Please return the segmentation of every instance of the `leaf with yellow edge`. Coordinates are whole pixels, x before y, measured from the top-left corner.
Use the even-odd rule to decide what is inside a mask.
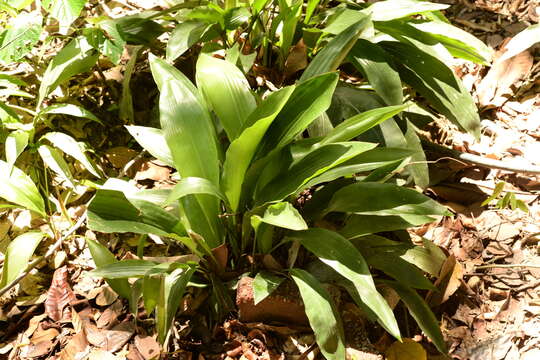
[[[385,354],[388,360],[427,360],[427,356],[426,352],[422,346],[418,343],[411,339],[407,338],[403,338],[402,342],[396,341],[386,350]]]

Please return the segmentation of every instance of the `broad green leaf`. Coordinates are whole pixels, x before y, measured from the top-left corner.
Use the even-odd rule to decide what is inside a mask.
[[[99,178],[101,177],[98,170],[93,162],[86,154],[87,148],[85,144],[77,141],[72,137],[64,133],[58,132],[47,132],[41,139],[50,141],[53,145],[61,150],[65,153],[71,156],[80,162],[88,171],[94,175]]]
[[[123,260],[109,263],[100,266],[91,272],[93,276],[111,279],[134,278],[140,278],[144,277],[147,272],[157,265],[157,263],[150,261],[138,259],[131,259],[127,260]]]
[[[59,21],[60,27],[60,32],[63,34],[67,34],[69,27],[72,23],[72,22],[78,18],[87,1],[88,0],[52,0],[51,7],[49,11],[51,16]]]
[[[97,191],[95,196],[90,203],[88,209],[88,225],[92,230],[109,233],[118,232],[132,232],[142,234],[155,234],[161,236],[169,236],[174,233],[181,235],[183,234],[183,230],[177,218],[156,205],[143,200],[135,200],[129,201],[125,194],[119,191],[101,189]]]
[[[262,9],[266,7],[266,6],[270,0],[254,0],[252,4],[251,4],[253,11],[254,15],[255,14],[259,13]]]
[[[129,132],[141,146],[157,159],[172,167],[174,167],[173,159],[169,147],[163,145],[166,143],[164,135],[162,130],[155,128],[142,126],[126,125],[126,128]]]
[[[89,70],[94,66],[98,58],[98,52],[89,44],[87,39],[81,36],[70,41],[52,60],[49,64],[43,76],[39,90],[38,107],[42,102],[46,96],[58,86],[68,80],[73,76]]]
[[[351,49],[360,35],[361,31],[370,23],[370,17],[366,15],[363,19],[345,29],[334,38],[327,43],[317,54],[303,73],[299,82],[303,82],[316,76],[325,73],[336,70],[339,65],[340,65]]]
[[[388,54],[379,46],[364,39],[358,39],[356,43],[349,53],[348,58],[355,67],[363,73],[368,80],[370,84],[380,97],[389,105],[400,105],[403,101],[403,93],[401,80],[397,71],[392,68],[392,60]]]
[[[257,273],[254,279],[252,285],[253,289],[254,303],[256,305],[267,297],[275,290],[278,288],[285,278],[281,277],[265,271]]]
[[[293,141],[296,136],[307,128],[311,123],[315,119],[328,109],[331,101],[332,95],[337,84],[338,78],[338,73],[328,73],[310,79],[303,82],[297,86],[287,102],[267,131],[260,148],[258,154],[266,155],[271,151],[279,149]]]
[[[323,30],[324,33],[328,33],[330,34],[337,35],[352,25],[366,18],[368,15],[364,12],[347,8],[335,8],[336,12],[329,16],[328,20],[328,24]]]
[[[340,360],[345,359],[345,339],[344,332],[340,316],[329,294],[317,280],[312,275],[305,271],[300,269],[291,269],[290,272],[300,291],[301,296],[304,303],[305,309],[310,325],[313,330],[319,348],[326,359],[333,360]]]
[[[377,144],[358,142],[344,142],[325,145],[316,148],[301,159],[290,166],[284,174],[279,173],[266,185],[257,191],[255,195],[256,203],[261,205],[268,202],[279,201],[305,188],[305,184],[314,178],[356,156],[375,147]]]
[[[40,111],[38,115],[39,117],[43,117],[44,115],[51,114],[62,114],[69,115],[81,118],[85,118],[96,122],[102,125],[104,124],[93,114],[89,111],[80,106],[72,104],[56,104],[47,107]]]
[[[41,241],[46,235],[45,233],[37,231],[31,231],[18,236],[9,243],[5,255],[2,274],[0,281],[0,289],[2,289],[17,277],[20,273],[24,271],[28,265],[28,263],[35,250]]]
[[[131,89],[131,79],[135,70],[139,54],[144,47],[140,45],[138,46],[134,46],[129,53],[130,57],[128,63],[126,64],[122,82],[122,93],[119,106],[119,116],[121,121],[128,123],[135,123],[135,117],[133,103],[133,99]]]
[[[161,127],[167,144],[171,152],[176,169],[182,177],[198,177],[207,179],[215,185],[219,187],[219,158],[217,138],[213,123],[203,98],[192,83],[178,70],[151,54],[150,64],[154,78],[161,92],[159,103]],[[181,201],[185,217],[184,225],[201,235],[212,248],[220,245],[222,240],[222,226],[218,217],[220,211],[218,200],[207,195],[186,196]]]
[[[40,145],[38,148],[38,152],[46,166],[56,173],[69,187],[74,188],[76,187],[74,180],[68,165],[60,152],[56,149],[47,145]]]
[[[478,137],[480,130],[480,122],[477,109],[471,96],[461,82],[445,64],[435,57],[423,51],[412,45],[398,42],[382,42],[381,45],[384,49],[395,57],[401,78],[410,85],[429,101],[431,105],[463,129]]]
[[[338,211],[366,215],[380,215],[384,216],[391,215],[397,216],[410,215],[420,216],[439,215],[444,215],[449,212],[446,208],[428,197],[414,190],[392,184],[362,182],[350,185],[341,189],[336,192],[328,206],[326,212]]]
[[[148,18],[143,14],[137,14],[120,17],[116,19],[101,21],[100,26],[107,31],[112,38],[114,42],[120,44],[125,43],[135,45],[149,45],[157,39],[165,30],[159,23]]]
[[[229,200],[232,210],[236,211],[239,203],[243,183],[246,172],[255,154],[257,147],[263,138],[267,130],[290,97],[296,86],[289,86],[281,89],[268,96],[248,117],[245,124],[245,129],[240,136],[231,143],[227,151],[223,168],[223,172],[222,187]]]
[[[423,238],[423,246],[416,246],[407,250],[403,255],[402,253],[401,258],[418,267],[433,276],[439,276],[441,268],[446,260],[446,256],[439,246],[438,246],[428,239]]]
[[[42,31],[42,25],[43,17],[37,12],[28,13],[26,12],[20,12],[17,16],[10,19],[7,28],[0,38],[0,61],[6,63],[10,63],[18,61],[28,54],[39,40],[40,35]]]
[[[440,329],[438,321],[428,305],[426,303],[415,291],[395,281],[386,281],[385,279],[384,283],[390,286],[395,290],[406,305],[409,311],[422,330],[432,341],[441,353],[446,354],[448,350]]]
[[[428,22],[411,22],[410,25],[421,31],[425,34],[429,34],[432,38],[438,41],[446,47],[453,56],[476,62],[485,65],[489,65],[494,51],[473,35],[457,27],[447,23],[438,21],[430,21]]]
[[[85,238],[86,241],[94,262],[98,268],[114,263],[118,261],[112,253],[105,246],[98,242],[90,239],[89,238]],[[107,282],[116,293],[125,298],[130,298],[131,291],[131,287],[127,279],[106,279]]]
[[[28,175],[16,167],[10,165],[6,162],[0,160],[0,198],[3,198],[11,202],[24,207],[37,213],[43,217],[47,215],[45,211],[45,206],[42,198],[36,186]]]
[[[174,61],[201,39],[208,27],[207,23],[196,21],[186,21],[177,25],[170,35],[170,38],[167,43],[166,54],[166,59],[170,62]]]
[[[208,180],[203,178],[191,177],[182,178],[175,186],[170,193],[164,205],[168,205],[179,199],[188,195],[199,194],[206,194],[214,196],[226,202],[227,202],[227,197],[212,183]]]
[[[499,60],[499,61],[503,61],[508,59],[528,49],[538,42],[540,42],[540,24],[535,24],[528,27],[516,35],[506,44],[505,48],[506,50]]]
[[[382,232],[406,229],[435,221],[435,218],[429,216],[419,215],[407,215],[402,215],[387,216],[373,215],[353,215],[348,218],[344,227],[340,231],[341,234],[348,239],[352,239],[357,237],[375,233]]]
[[[426,12],[447,9],[451,5],[434,3],[418,0],[387,0],[385,1],[380,1],[373,4],[364,11],[372,16],[373,21],[388,21]]]
[[[490,63],[493,51],[481,41],[472,35],[448,23],[437,21],[406,21],[396,20],[394,21],[375,23],[376,29],[406,43],[434,47],[442,45],[446,48],[448,54],[478,63],[487,65]]]
[[[305,187],[310,187],[314,185],[335,180],[341,177],[348,176],[352,176],[359,173],[378,169],[393,165],[400,164],[413,154],[410,150],[385,147],[383,148],[376,148],[365,152],[339,165],[314,178],[307,183]]]
[[[341,123],[322,139],[320,145],[351,140],[373,127],[394,116],[405,110],[408,105],[400,105],[378,108],[361,113],[346,120]]]
[[[149,58],[153,76],[160,89],[160,120],[163,134],[171,152],[176,167],[182,177],[200,177],[208,179],[216,185],[219,185],[219,162],[216,133],[205,103],[195,86],[178,70],[152,54]]]
[[[289,2],[285,1],[279,1],[280,12],[276,18],[272,23],[272,27],[277,26],[272,32],[277,32],[279,37],[276,45],[279,46],[281,53],[283,59],[288,55],[297,29],[298,21],[300,19],[303,1],[293,1]]]
[[[426,278],[421,270],[415,264],[405,260],[402,256],[406,251],[414,248],[412,245],[391,241],[385,238],[374,235],[356,239],[353,243],[364,257],[369,265],[384,272],[406,286],[413,288],[432,290],[436,290],[436,287]]]
[[[393,313],[387,302],[376,289],[367,264],[358,250],[346,239],[337,233],[325,229],[313,228],[311,229],[292,233],[286,238],[289,240],[298,241],[308,250],[314,254],[323,262],[334,269],[338,273],[353,283],[363,303],[377,315],[378,320],[385,329],[396,338],[400,339],[400,333],[399,328]]]
[[[5,140],[5,150],[6,160],[10,167],[14,165],[16,161],[19,156],[24,150],[28,144],[29,136],[28,132],[18,130],[10,133]]]
[[[250,86],[242,72],[233,64],[227,61],[215,58],[205,54],[200,54],[197,63],[196,75],[197,85],[218,117],[226,132],[230,141],[232,141],[238,137],[244,129],[246,120],[249,115],[256,107],[255,99],[251,93]]]
[[[165,276],[162,281],[159,294],[160,294],[156,307],[156,323],[159,341],[163,344],[179,306],[182,301],[186,287],[196,269],[193,265],[188,267],[176,269],[172,273]]]
[[[287,202],[280,202],[275,204],[268,206],[261,218],[262,222],[275,226],[284,228],[292,230],[307,230],[308,228],[307,224],[298,211],[293,205]]]

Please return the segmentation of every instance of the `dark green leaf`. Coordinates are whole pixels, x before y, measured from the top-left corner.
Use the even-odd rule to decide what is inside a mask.
[[[256,305],[270,295],[274,290],[278,288],[285,278],[281,277],[265,271],[258,273],[255,277],[253,281],[252,288],[253,286],[254,304]]]

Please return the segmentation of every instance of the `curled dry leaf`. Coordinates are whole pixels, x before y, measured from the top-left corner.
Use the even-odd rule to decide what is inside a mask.
[[[529,51],[526,50],[511,58],[505,60],[500,57],[506,51],[504,47],[496,53],[496,59],[488,73],[480,83],[477,90],[478,98],[479,103],[483,106],[501,106],[507,99],[502,96],[509,93],[511,85],[527,76],[531,69],[533,64],[533,58]]]
[[[93,345],[107,351],[115,352],[122,348],[129,340],[133,335],[135,331],[135,327],[133,323],[126,320],[125,322],[121,323],[110,330],[103,330],[99,329],[94,325],[88,322],[86,323],[84,327],[87,337],[88,342]]]
[[[64,318],[64,308],[72,302],[76,300],[76,297],[71,288],[68,282],[68,271],[66,266],[65,266],[55,270],[53,277],[52,282],[47,294],[47,298],[45,301],[45,310],[47,315],[54,321],[59,321]],[[65,313],[69,316],[71,313]]]

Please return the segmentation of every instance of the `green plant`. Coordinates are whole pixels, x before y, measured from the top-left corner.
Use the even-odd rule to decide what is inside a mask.
[[[298,138],[315,119],[327,110],[337,83],[337,73],[324,73],[274,92],[260,100],[253,96],[243,75],[232,63],[202,54],[197,64],[197,88],[177,69],[154,56],[149,57],[152,73],[160,91],[159,103],[161,128],[127,127],[151,154],[175,166],[182,178],[171,191],[135,190],[117,180],[108,182],[97,192],[88,209],[89,227],[96,231],[153,234],[181,243],[193,254],[198,255],[198,263],[156,263],[142,259],[117,261],[103,245],[89,240],[90,249],[98,267],[94,274],[115,281],[110,285],[122,295],[134,302],[142,294],[147,312],[155,310],[159,338],[163,343],[181,300],[181,294],[193,276],[211,286],[217,300],[228,296],[220,285],[211,249],[224,244],[232,250],[231,266],[236,267],[245,251],[270,254],[282,247],[304,248],[335,272],[337,281],[343,284],[360,306],[394,336],[400,338],[399,329],[391,310],[376,288],[363,253],[371,254],[368,240],[358,241],[356,248],[349,240],[372,233],[367,227],[392,219],[395,230],[432,221],[434,216],[447,214],[446,209],[418,192],[390,183],[376,182],[387,177],[384,167],[408,162],[412,152],[403,149],[379,148],[375,144],[353,140],[365,131],[406,109],[407,105],[387,106],[356,115],[344,121],[325,136],[305,139]],[[300,289],[310,321],[322,351],[328,358],[343,358],[344,345],[339,317],[336,311],[321,313],[314,308],[319,305],[334,308],[329,296],[316,278],[302,270],[294,268],[294,256],[290,261],[291,269],[278,275],[286,278],[289,272]],[[410,296],[413,308],[419,309],[420,324],[443,352],[444,346],[433,315],[420,297],[410,288],[434,288],[419,270],[405,260],[395,262],[408,272],[403,273],[391,262],[373,255],[373,264],[395,278]],[[303,207],[294,207],[296,196],[305,189],[313,190],[313,198]],[[220,144],[210,111],[211,107],[228,137],[225,144]],[[396,255],[404,248],[388,240],[387,260],[400,258]],[[330,217],[346,224],[336,231],[319,227]],[[126,278],[138,278],[132,294]]]
[[[527,205],[521,200],[516,198],[515,193],[511,191],[507,191],[503,196],[501,196],[504,190],[506,184],[504,181],[500,181],[496,186],[492,194],[487,199],[482,202],[481,206],[485,206],[491,203],[496,200],[495,207],[499,209],[510,208],[513,210],[519,209],[527,213],[529,211]]]

